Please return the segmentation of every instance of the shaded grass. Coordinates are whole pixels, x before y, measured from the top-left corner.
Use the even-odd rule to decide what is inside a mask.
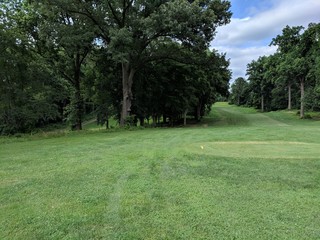
[[[52,138],[34,137],[4,140],[0,144],[0,182],[1,192],[0,239],[320,239],[320,195],[319,122],[299,120],[285,112],[261,114],[249,109],[218,104],[206,120],[209,127],[162,129],[149,129],[133,131],[86,131],[82,133],[71,133]]]
[[[96,117],[90,119],[89,120],[84,122],[83,125],[83,129],[86,130],[101,130],[106,129],[106,124],[102,125],[102,126],[98,124],[97,123]],[[109,121],[109,128],[111,128],[111,129],[119,127],[119,123],[114,118],[110,118]]]
[[[204,118],[204,121],[217,127],[220,126],[225,127],[229,126],[242,125],[247,125],[250,123],[249,122],[246,115],[251,113],[255,113],[256,111],[252,109],[239,107],[236,111],[232,108],[226,102],[222,102],[220,103],[216,103],[210,115]]]

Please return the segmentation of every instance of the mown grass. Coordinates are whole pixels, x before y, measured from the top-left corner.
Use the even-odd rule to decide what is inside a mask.
[[[286,112],[258,113],[252,109],[229,106],[223,102],[213,106],[213,112],[198,126],[183,128],[161,129],[149,129],[130,131],[85,131],[81,133],[66,133],[54,135],[2,139],[0,145],[0,184],[1,190],[0,239],[320,239],[320,122],[311,120],[300,120],[296,115]]]

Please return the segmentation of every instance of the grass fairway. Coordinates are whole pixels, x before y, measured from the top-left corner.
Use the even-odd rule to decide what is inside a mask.
[[[168,129],[149,129],[130,131],[109,131],[102,130],[63,134],[59,136],[10,138],[0,138],[0,208],[0,239],[269,239],[320,239],[320,121],[300,120],[293,113],[285,112],[258,113],[252,109],[229,106],[224,103],[219,103],[214,106],[211,115],[198,126]]]

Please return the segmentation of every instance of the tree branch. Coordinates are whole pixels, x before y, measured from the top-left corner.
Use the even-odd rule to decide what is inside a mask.
[[[110,2],[108,2],[108,5],[112,13],[112,14],[114,17],[116,21],[119,26],[119,27],[123,27],[123,26],[115,11]]]
[[[75,84],[73,78],[72,78],[65,73],[64,71],[60,70],[59,69],[60,74],[68,81],[73,85]]]
[[[99,22],[95,19],[87,8],[85,8],[85,11],[87,12],[78,11],[69,9],[68,11],[71,13],[74,13],[86,16],[88,18],[100,29],[101,33],[101,37],[108,43],[110,42],[110,37],[107,36],[104,29],[103,28]]]

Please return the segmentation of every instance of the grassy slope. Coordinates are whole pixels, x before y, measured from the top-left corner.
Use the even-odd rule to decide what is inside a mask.
[[[98,131],[68,134],[57,138],[24,138],[14,141],[6,139],[0,143],[0,184],[1,190],[0,239],[266,239],[320,239],[320,145],[319,141],[320,131],[319,122],[307,120],[299,120],[287,112],[257,113],[252,109],[232,107],[222,103],[215,106],[212,114],[204,121],[203,126],[171,129],[148,129],[137,131],[118,131],[112,132]]]

